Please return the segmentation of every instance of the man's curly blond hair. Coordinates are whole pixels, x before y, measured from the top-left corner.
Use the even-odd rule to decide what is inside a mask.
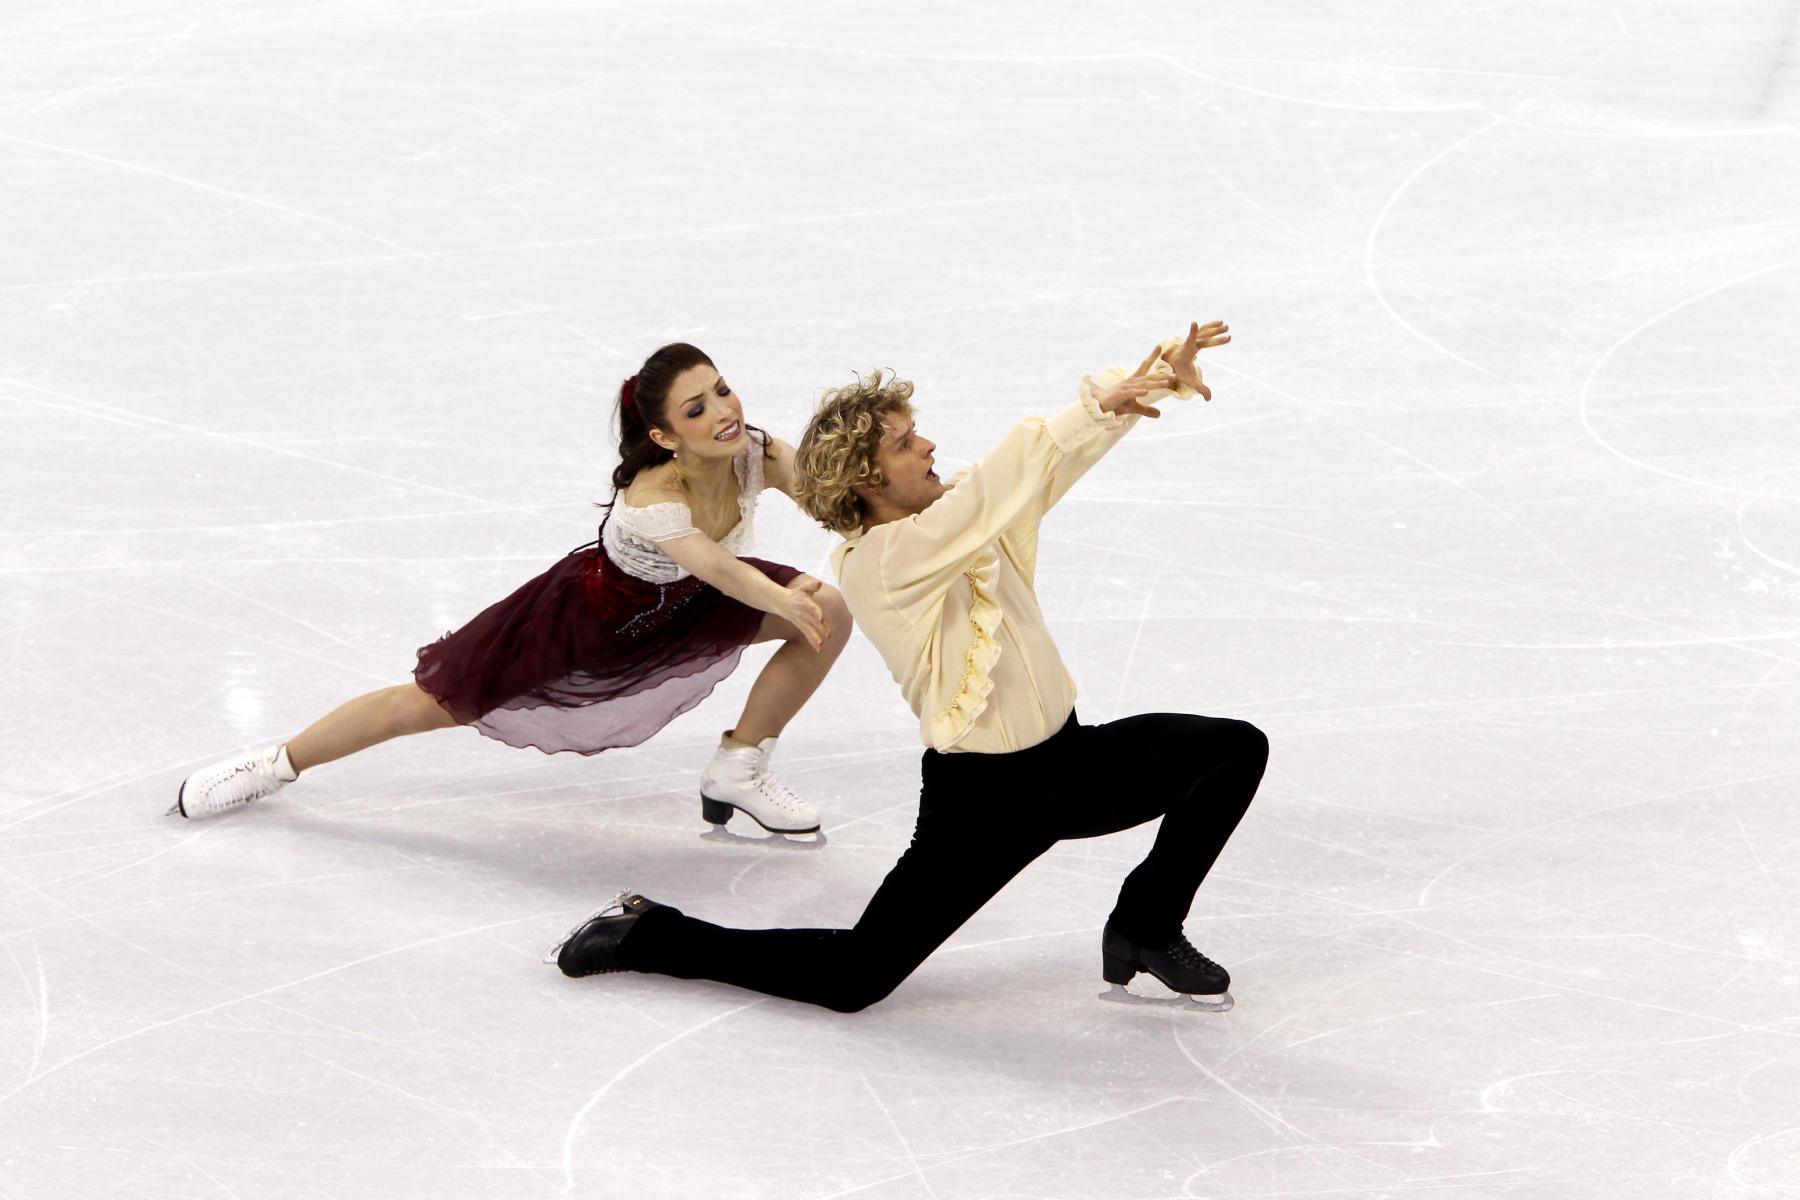
[[[866,503],[854,490],[858,486],[879,488],[885,480],[875,457],[885,432],[885,416],[911,417],[912,383],[876,370],[868,378],[858,375],[856,383],[827,391],[797,445],[795,461],[795,498],[800,508],[828,529],[845,534],[859,528],[868,515]]]

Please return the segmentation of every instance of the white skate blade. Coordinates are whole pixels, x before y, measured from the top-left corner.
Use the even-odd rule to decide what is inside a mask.
[[[1162,989],[1153,994],[1148,991],[1135,992],[1115,983],[1108,991],[1099,994],[1098,999],[1106,1002],[1130,1005],[1170,1008],[1182,1011],[1216,1013],[1230,1011],[1235,1003],[1229,992],[1212,995],[1190,995]]]
[[[813,851],[825,848],[828,839],[821,829],[804,834],[788,834],[765,831],[762,836],[748,836],[736,833],[723,825],[713,825],[700,835],[701,840],[724,844],[738,844],[785,849]]]
[[[562,956],[562,947],[569,945],[569,939],[581,933],[581,928],[598,916],[607,909],[594,909],[573,928],[562,936],[562,940],[544,952],[542,959],[538,959],[538,963],[548,963],[556,967],[556,959]],[[613,905],[607,905],[609,910]]]
[[[568,932],[545,952],[541,959],[543,963],[553,965],[558,963],[561,950],[584,928],[591,922],[616,910],[623,912],[625,899],[635,893],[628,888],[620,891],[606,904],[596,909],[580,922],[570,928]]]

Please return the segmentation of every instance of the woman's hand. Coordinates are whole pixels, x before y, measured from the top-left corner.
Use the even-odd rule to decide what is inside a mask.
[[[1196,364],[1198,350],[1224,344],[1230,342],[1229,327],[1224,322],[1215,321],[1202,326],[1195,322],[1181,345],[1164,357],[1178,381],[1200,394],[1204,400],[1210,401],[1211,393],[1202,378]]]
[[[816,652],[830,635],[830,628],[822,610],[812,596],[822,587],[821,581],[803,573],[786,585],[786,594],[777,613],[800,630]]]

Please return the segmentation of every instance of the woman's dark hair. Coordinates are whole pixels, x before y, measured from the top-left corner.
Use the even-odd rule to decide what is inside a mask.
[[[653,428],[666,428],[666,411],[673,382],[682,373],[699,365],[716,366],[706,354],[689,343],[672,343],[659,348],[647,358],[636,375],[621,384],[617,415],[619,431],[619,462],[611,476],[615,500],[640,471],[671,459],[674,453],[656,444],[649,436]],[[764,433],[764,457],[775,457]],[[745,430],[763,434],[762,430],[746,423]]]

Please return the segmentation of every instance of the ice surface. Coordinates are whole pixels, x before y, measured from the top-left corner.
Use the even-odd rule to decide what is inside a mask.
[[[1796,5],[1768,0],[1142,4],[507,3],[503,0],[148,0],[72,5],[26,0],[0,14],[0,639],[7,723],[0,766],[0,1194],[9,1197],[971,1197],[1764,1198],[1800,1196],[1800,761],[1800,156]],[[589,536],[607,486],[611,392],[648,349],[676,337],[705,345],[761,424],[792,438],[820,389],[881,365],[917,381],[921,429],[966,462],[1020,416],[1064,404],[1080,376],[1214,316],[1236,334],[1207,369],[1217,397],[1135,431],[1046,524],[1040,589],[1092,720],[1166,707],[1250,718],[1275,746],[1265,789],[1194,906],[1190,936],[1232,971],[1236,1008],[1220,1015],[1099,1002],[1099,923],[1149,831],[1063,846],[1029,870],[883,1005],[849,1018],[721,987],[630,975],[569,982],[536,961],[542,948],[622,885],[736,925],[848,923],[907,841],[916,793],[914,724],[875,653],[859,639],[783,741],[786,779],[827,814],[820,851],[702,837],[695,780],[751,672],[642,748],[587,760],[510,750],[459,729],[390,745],[312,774],[271,802],[211,824],[162,819],[183,773],[233,747],[291,733],[344,698],[407,676],[413,652]],[[763,512],[761,552],[818,571],[831,540],[774,497]]]

